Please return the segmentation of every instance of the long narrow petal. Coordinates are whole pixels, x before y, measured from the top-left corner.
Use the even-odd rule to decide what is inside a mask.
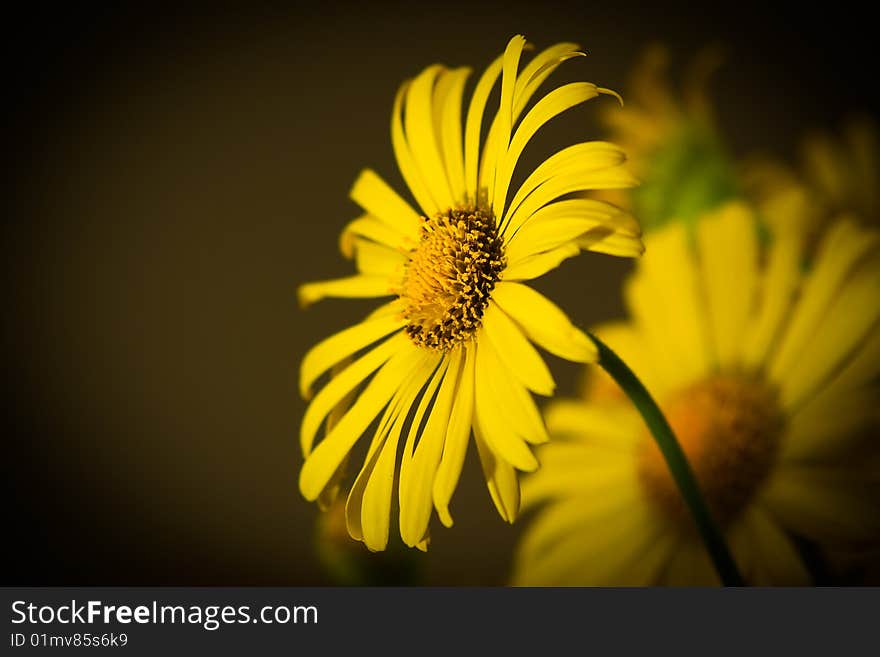
[[[462,117],[462,103],[465,84],[471,72],[470,68],[460,68],[446,73],[449,80],[449,89],[443,101],[440,117],[440,137],[442,153],[451,193],[457,202],[462,202],[466,198],[467,192],[465,180]]]
[[[489,161],[485,167],[481,167],[485,172],[485,178],[481,178],[481,184],[487,188],[488,195],[487,202],[493,205],[493,195],[496,189],[497,168],[499,163],[504,161],[510,142],[513,123],[513,113],[514,97],[521,54],[526,43],[525,38],[520,35],[516,35],[509,41],[503,56],[503,71],[500,104],[496,119],[497,123],[497,141],[491,147],[484,150],[483,157]],[[496,212],[496,217],[502,216]]]
[[[333,377],[318,393],[308,406],[301,425],[300,438],[303,453],[307,458],[311,452],[315,436],[322,422],[340,402],[370,375],[389,360],[398,351],[407,347],[408,338],[402,333],[398,333],[362,356]]]
[[[813,328],[814,334],[805,344],[803,349],[809,356],[792,363],[779,381],[781,405],[787,409],[799,406],[823,385],[830,381],[834,373],[859,351],[871,332],[877,328],[880,318],[880,251],[857,271],[837,293],[836,299],[828,305],[828,311]]]
[[[300,286],[297,291],[299,303],[304,308],[320,300],[328,297],[349,298],[371,298],[395,295],[388,277],[373,275],[356,275],[348,277],[307,283]]]
[[[624,294],[629,311],[643,341],[642,348],[652,354],[657,367],[656,377],[669,390],[700,378],[711,370],[711,354],[708,336],[708,328],[704,323],[706,314],[696,265],[686,229],[680,222],[674,222],[646,236],[647,256],[641,261],[639,269],[625,284]]]
[[[503,460],[495,457],[484,439],[478,421],[473,424],[474,437],[481,465],[490,495],[501,517],[507,522],[512,524],[518,515],[520,504],[520,489],[516,473],[513,467]]]
[[[403,326],[406,322],[401,316],[388,315],[354,325],[323,340],[308,351],[303,359],[300,370],[299,388],[301,396],[308,398],[311,394],[311,387],[321,374],[346,358]]]
[[[538,292],[522,284],[510,282],[501,282],[496,285],[492,298],[522,329],[528,338],[550,352],[572,361],[587,363],[596,361],[598,354],[596,347],[586,335],[572,324],[564,312]]]
[[[767,262],[759,288],[762,297],[754,320],[746,333],[742,356],[742,362],[746,367],[755,368],[762,364],[779,335],[784,320],[789,310],[801,277],[801,269],[803,241],[800,235],[781,235],[775,239],[770,247]]]
[[[403,115],[403,102],[411,81],[406,81],[399,89],[396,95],[392,112],[391,129],[392,145],[397,163],[403,177],[424,214],[429,217],[435,215],[440,209],[436,204],[424,180],[409,146],[404,129]]]
[[[544,360],[513,321],[491,300],[482,317],[483,334],[493,345],[501,360],[522,384],[534,392],[550,397],[555,389],[555,382]]]
[[[509,281],[525,281],[537,278],[556,268],[565,260],[579,254],[582,250],[577,243],[571,242],[546,252],[532,255],[511,264],[504,270],[503,279]]]
[[[543,420],[529,392],[504,365],[491,341],[487,339],[484,327],[478,334],[478,350],[477,366],[479,370],[481,359],[487,373],[495,373],[486,377],[486,382],[494,394],[494,403],[501,416],[507,419],[512,428],[512,433],[522,437],[527,443],[538,444],[550,441]],[[478,373],[476,383],[480,384],[481,374]]]
[[[359,439],[365,430],[383,407],[389,402],[401,379],[427,356],[412,344],[409,348],[403,347],[384,365],[365,388],[358,399],[349,411],[318,445],[306,460],[301,470],[299,480],[300,491],[307,500],[313,501],[321,491],[341,461]]]
[[[435,508],[442,523],[449,528],[453,523],[448,507],[458,482],[465,458],[471,432],[474,399],[475,353],[473,346],[465,346],[464,350],[462,369],[458,389],[455,395],[445,439],[442,457],[435,476],[433,490],[433,499]]]
[[[518,434],[511,418],[505,414],[505,409],[495,384],[497,378],[503,377],[503,373],[499,372],[496,360],[490,346],[484,343],[478,343],[476,352],[475,407],[474,412],[476,421],[487,444],[496,456],[503,459],[520,470],[531,472],[538,468],[538,462],[527,444]]]
[[[391,280],[401,279],[408,258],[403,252],[368,240],[357,239],[355,249],[356,267],[362,275],[383,276]]]
[[[400,523],[401,537],[405,544],[414,546],[423,540],[429,523],[432,506],[432,495],[437,468],[440,462],[453,404],[457,390],[462,356],[462,349],[456,349],[449,354],[447,367],[434,404],[426,423],[420,440],[412,456],[406,489],[401,489]]]
[[[742,341],[746,326],[752,314],[757,283],[758,248],[756,231],[757,227],[753,214],[745,205],[737,203],[728,205],[698,223],[696,233],[703,283],[705,288],[709,323],[717,364],[724,370],[737,366],[742,348]]]
[[[478,177],[479,171],[480,137],[484,111],[490,94],[502,70],[503,60],[503,54],[492,62],[483,73],[476,86],[469,105],[465,126],[464,148],[467,201],[471,203],[477,203],[479,191]]]

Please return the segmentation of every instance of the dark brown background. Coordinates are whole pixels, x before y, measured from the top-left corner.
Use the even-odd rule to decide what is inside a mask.
[[[4,39],[8,124],[6,218],[3,230],[3,354],[7,384],[2,406],[5,429],[7,584],[325,584],[311,545],[316,509],[299,497],[296,482],[300,459],[295,435],[304,406],[295,389],[298,363],[309,344],[363,315],[370,304],[328,301],[304,313],[294,303],[297,283],[351,271],[336,249],[336,233],[357,211],[346,194],[359,168],[371,165],[400,189],[387,129],[396,85],[432,62],[483,67],[519,31],[540,47],[568,39],[584,44],[591,56],[572,64],[570,75],[620,89],[639,49],[655,38],[668,42],[683,61],[700,46],[719,41],[727,47],[728,64],[715,79],[720,120],[738,154],[762,147],[790,157],[805,129],[829,126],[852,110],[877,111],[870,22],[839,3],[824,6],[826,13],[742,4],[679,3],[649,10],[633,2],[434,3],[310,3],[309,8],[245,8],[156,14],[155,9],[7,16]],[[471,456],[453,505],[456,528],[437,531],[424,567],[426,583],[502,583],[516,531],[496,517]],[[619,314],[618,284],[629,264],[602,256],[586,256],[567,263],[541,284],[584,325]],[[527,156],[533,163],[553,143],[601,135],[591,109],[554,124]],[[553,361],[561,391],[571,390],[576,368]]]

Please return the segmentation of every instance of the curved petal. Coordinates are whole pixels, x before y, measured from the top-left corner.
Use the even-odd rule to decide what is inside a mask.
[[[511,282],[499,282],[492,293],[492,298],[522,329],[528,338],[548,351],[571,361],[587,363],[596,361],[599,355],[594,344],[585,334],[573,325],[563,311],[539,293],[523,284]]]
[[[461,367],[462,349],[456,349],[447,356],[448,364],[434,404],[412,457],[409,475],[405,487],[401,487],[400,526],[402,540],[409,546],[414,546],[423,540],[427,530],[432,507],[432,496],[435,478],[442,454],[454,400],[457,392],[459,375]]]
[[[300,440],[303,453],[306,458],[310,455],[315,436],[323,421],[343,399],[353,391],[371,374],[390,359],[398,351],[407,347],[408,338],[402,333],[398,333],[362,356],[333,377],[319,392],[311,402],[305,412],[300,429]]]
[[[520,490],[516,472],[513,467],[505,461],[496,457],[485,441],[479,423],[475,421],[473,427],[475,442],[484,476],[491,498],[503,520],[511,524],[515,521],[519,511],[520,503]]]
[[[404,109],[404,123],[405,137],[416,168],[420,173],[421,181],[431,196],[436,207],[441,211],[454,206],[454,200],[448,182],[436,133],[433,113],[434,107],[433,99],[435,83],[438,77],[445,70],[439,64],[427,68],[412,81],[406,93]]]
[[[384,315],[372,320],[362,322],[337,333],[323,340],[309,350],[303,359],[300,369],[299,387],[301,396],[308,398],[311,394],[311,387],[321,374],[351,355],[373,343],[392,332],[404,326],[406,320],[396,315]]]
[[[448,507],[458,482],[464,461],[471,431],[474,399],[475,359],[474,347],[463,347],[464,353],[460,381],[454,400],[444,443],[442,457],[434,479],[433,494],[434,506],[441,521],[447,527],[451,527],[453,523]]]

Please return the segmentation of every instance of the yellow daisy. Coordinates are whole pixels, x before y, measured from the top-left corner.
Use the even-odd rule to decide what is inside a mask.
[[[734,202],[697,222],[693,242],[682,224],[672,223],[646,237],[647,254],[625,286],[630,319],[596,332],[633,368],[657,399],[678,438],[746,581],[752,584],[806,584],[812,580],[798,548],[804,543],[824,549],[876,545],[880,538],[880,456],[876,442],[866,441],[866,429],[876,423],[880,366],[880,234],[843,219],[830,227],[806,270],[803,240],[791,231],[762,249],[750,208]],[[664,462],[634,407],[619,393],[611,395],[609,379],[595,383],[584,399],[552,402],[544,416],[553,441],[538,452],[543,467],[523,483],[524,506],[541,506],[523,536],[517,552],[514,581],[531,585],[701,585],[719,582]]]
[[[349,492],[346,508],[347,531],[375,551],[387,547],[394,482],[398,480],[400,535],[408,546],[426,547],[432,506],[445,526],[453,524],[449,509],[472,429],[489,491],[501,517],[512,523],[519,509],[519,487],[516,470],[531,471],[538,467],[529,445],[547,441],[545,427],[529,392],[550,396],[556,385],[533,343],[560,357],[584,363],[596,360],[596,346],[550,301],[526,284],[582,250],[637,257],[643,249],[635,220],[610,204],[577,196],[585,190],[633,186],[621,149],[611,143],[588,141],[564,148],[536,167],[515,190],[510,187],[515,164],[537,129],[564,111],[609,91],[583,81],[554,88],[526,110],[541,84],[562,62],[582,54],[574,44],[562,43],[542,51],[520,70],[525,38],[516,35],[476,82],[462,127],[462,102],[469,69],[433,65],[402,85],[394,101],[390,128],[396,162],[418,206],[412,206],[371,170],[364,170],[354,183],[350,196],[366,213],[343,228],[340,244],[343,254],[354,259],[359,273],[348,278],[304,284],[298,291],[303,306],[326,297],[393,297],[363,321],[324,340],[307,353],[301,365],[300,389],[308,399],[317,380],[332,369],[325,385],[311,400],[300,428],[301,445],[305,460],[299,479],[301,493],[309,500],[332,495],[341,485],[347,459],[361,436],[373,435],[362,467]],[[480,135],[488,98],[500,77],[500,102],[483,141]],[[316,445],[316,437],[329,415],[325,435]]]

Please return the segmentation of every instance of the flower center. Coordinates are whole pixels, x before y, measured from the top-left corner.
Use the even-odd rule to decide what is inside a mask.
[[[404,303],[404,316],[407,320],[406,332],[417,345],[439,350],[448,350],[469,337],[477,330],[493,289],[505,264],[501,237],[497,235],[494,216],[488,211],[477,208],[457,208],[423,219],[420,241],[406,265],[400,295]]]
[[[673,395],[663,409],[690,463],[707,503],[718,521],[725,524],[736,518],[749,502],[773,466],[783,428],[783,417],[778,405],[776,391],[759,380],[741,376],[717,375],[691,386]],[[640,456],[638,472],[647,497],[672,519],[689,527],[693,524],[679,492],[654,441],[647,438]]]

